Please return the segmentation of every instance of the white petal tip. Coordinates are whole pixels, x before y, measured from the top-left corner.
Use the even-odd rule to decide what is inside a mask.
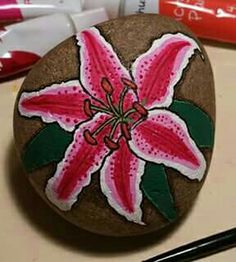
[[[71,208],[73,204],[76,201],[67,201],[58,199],[56,194],[51,188],[50,184],[48,184],[45,190],[45,193],[49,201],[59,209],[62,211],[67,211],[71,210]]]
[[[205,172],[200,173],[202,174],[193,174],[189,175],[185,174],[189,179],[194,180],[198,180],[200,182],[204,177]]]
[[[195,178],[200,182],[204,177],[204,173],[199,176]]]
[[[131,220],[130,221],[140,225],[143,226],[145,226],[147,224],[145,223],[141,220],[135,219],[133,219]]]
[[[201,166],[196,173],[195,175],[194,173],[190,179],[195,179],[199,181],[199,182],[204,178],[207,166],[206,163],[206,161],[202,153],[201,153],[200,157],[201,161]]]
[[[147,224],[141,221],[137,222],[136,223],[143,226],[147,226],[145,225]]]
[[[128,220],[135,223],[143,226],[146,225],[142,220],[142,214],[141,210],[139,211],[134,212],[136,213],[128,214],[125,216],[127,220]]]

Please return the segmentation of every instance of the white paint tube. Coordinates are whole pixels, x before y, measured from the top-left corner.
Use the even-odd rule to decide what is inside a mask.
[[[57,14],[46,16],[44,16],[19,23],[0,28],[0,79],[7,77],[26,70],[30,69],[35,62],[36,62],[50,50],[64,40],[80,31],[96,24],[107,20],[107,15],[104,8],[100,8],[71,15],[65,14]]]
[[[57,13],[76,13],[81,12],[81,4],[80,0],[0,0],[0,22],[6,22],[21,21],[25,19],[38,17],[39,16]]]

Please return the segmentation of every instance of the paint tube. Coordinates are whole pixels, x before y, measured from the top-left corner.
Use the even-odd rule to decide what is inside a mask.
[[[80,0],[0,0],[0,22],[8,22],[19,21],[30,18],[56,13],[76,13],[81,12],[81,5]]]
[[[113,5],[112,5],[110,0],[85,0],[83,3],[85,9],[102,6],[106,8],[110,17],[142,13],[158,13],[162,15],[166,15],[172,17],[188,26],[195,34],[202,38],[231,43],[236,43],[236,0],[114,0]]]
[[[107,20],[107,15],[104,8],[96,9],[87,11],[72,15],[62,14],[56,14],[37,18],[8,26],[0,28],[0,78],[4,78],[26,70],[30,69],[35,62],[36,62],[51,49],[64,40],[76,33],[88,27]]]

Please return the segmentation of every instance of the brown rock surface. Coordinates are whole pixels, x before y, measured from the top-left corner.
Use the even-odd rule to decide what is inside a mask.
[[[73,206],[71,211],[65,212],[61,211],[52,205],[47,199],[44,192],[47,181],[55,172],[56,165],[52,164],[33,171],[29,176],[31,183],[44,200],[62,216],[71,222],[83,228],[93,232],[107,235],[124,236],[128,236],[147,233],[157,230],[169,224],[169,223],[147,199],[143,200],[142,207],[144,214],[143,219],[147,226],[141,226],[128,221],[123,217],[118,214],[108,205],[105,197],[101,191],[99,181],[99,173],[95,174],[92,179],[92,183],[82,191],[77,202]],[[196,39],[197,43],[202,47],[201,43],[197,40],[187,28],[171,19],[155,15],[136,15],[101,23],[98,27],[106,39],[112,44],[125,67],[129,68],[135,59],[149,48],[153,40],[160,37],[165,33],[172,33],[181,32]],[[19,95],[24,91],[31,91],[40,89],[51,84],[78,78],[79,74],[79,60],[78,49],[75,38],[73,36],[59,45],[41,59],[29,74],[23,84]],[[205,58],[204,62],[198,54],[192,58],[183,78],[178,84],[175,90],[175,98],[180,99],[184,99],[195,103],[211,116],[215,122],[215,111],[214,88],[213,78],[210,64],[203,48]],[[180,175],[173,169],[167,168],[168,178],[179,215],[183,215],[192,205],[203,183],[194,180],[190,180]],[[29,119],[20,116],[16,106],[14,121],[15,141],[20,154],[22,153],[26,144],[45,124],[38,118]],[[208,168],[211,160],[211,150],[204,150],[203,153],[207,161]]]

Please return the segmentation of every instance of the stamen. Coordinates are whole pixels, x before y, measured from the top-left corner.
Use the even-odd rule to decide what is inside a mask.
[[[127,140],[131,140],[131,136],[130,132],[128,128],[128,124],[123,122],[122,124],[121,122],[121,129],[122,133],[126,139]]]
[[[126,78],[121,78],[121,80],[125,87],[122,92],[120,96],[119,111],[122,116],[123,112],[123,108],[124,102],[125,97],[129,90],[130,89],[132,89],[136,95],[137,87],[137,85],[132,81]]]
[[[98,144],[96,140],[92,135],[90,131],[87,129],[86,131],[85,129],[83,136],[84,134],[84,140],[85,138],[86,142],[92,145],[97,145]]]
[[[123,113],[123,109],[124,99],[128,91],[128,87],[125,87],[122,92],[120,96],[119,109],[120,114],[122,115]]]
[[[103,77],[105,78],[102,78],[101,83],[101,85],[103,89],[107,94],[112,95],[113,91],[113,88],[110,82],[107,78]]]
[[[127,118],[130,114],[137,112],[136,109],[131,109],[127,111],[126,111],[123,117],[123,118]]]
[[[118,126],[121,121],[121,119],[118,119],[113,125],[111,132],[109,136],[110,139],[112,139]]]
[[[91,109],[91,103],[89,99],[86,99],[84,102],[84,111],[87,116],[91,118],[92,118],[94,114],[93,113]]]
[[[122,81],[124,85],[133,90],[136,91],[138,87],[137,86],[134,82],[126,78],[121,78]]]
[[[106,97],[108,104],[110,107],[110,108],[114,114],[118,117],[119,117],[119,114],[116,109],[113,105],[111,98],[112,97],[108,94],[107,93]]]
[[[119,148],[119,144],[110,139],[110,138],[106,136],[104,139],[104,142],[109,149],[113,150],[117,150]]]
[[[142,118],[140,119],[136,122],[133,124],[132,129],[134,129],[141,123],[146,120],[146,118]]]
[[[110,124],[117,119],[115,118],[117,117],[115,117],[108,119],[108,120],[101,124],[101,126],[100,126],[93,132],[93,136],[95,136],[103,130],[106,126]]]
[[[109,109],[101,107],[96,107],[98,106],[91,105],[90,108],[95,111],[97,112],[101,112],[106,113],[110,115],[114,115],[113,114],[110,110],[109,112]]]
[[[138,102],[134,102],[133,104],[133,108],[142,116],[146,116],[145,117],[148,115],[148,111],[139,103]]]

